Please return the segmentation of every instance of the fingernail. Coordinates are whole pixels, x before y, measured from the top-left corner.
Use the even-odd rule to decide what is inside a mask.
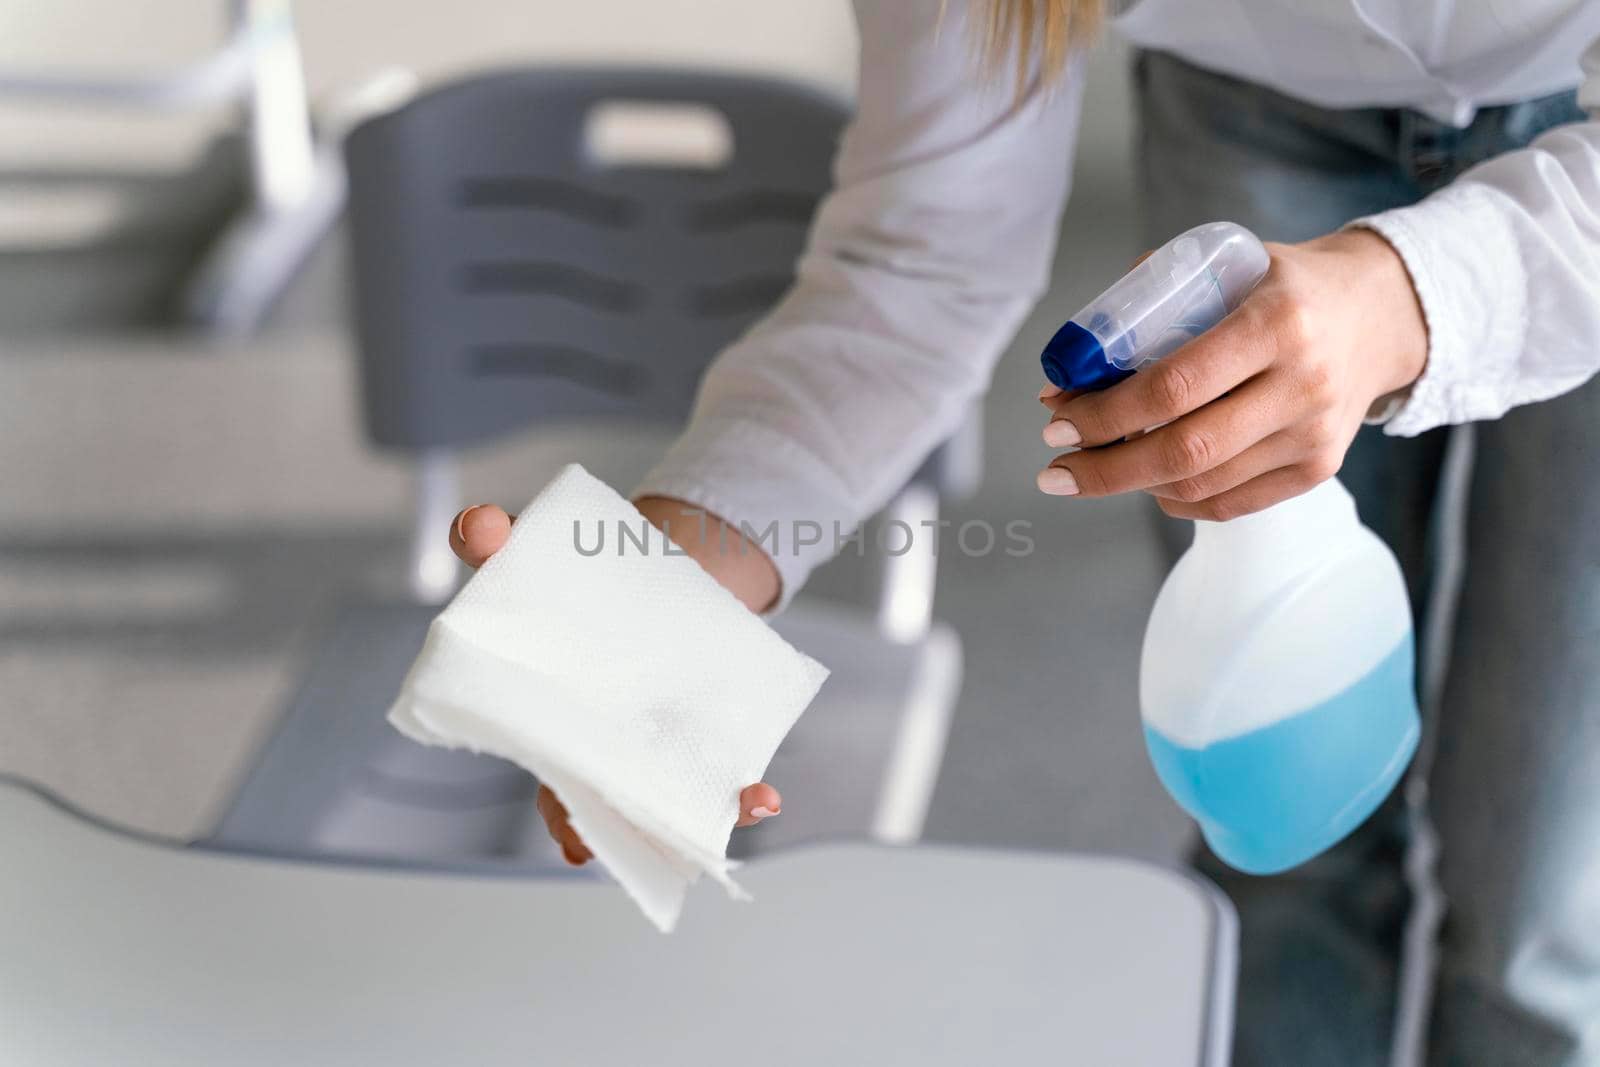
[[[1062,419],[1049,422],[1043,430],[1043,438],[1046,444],[1052,447],[1062,448],[1075,446],[1081,443],[1082,438],[1080,433],[1071,421]]]
[[[473,511],[477,510],[483,505],[474,505],[465,509],[459,514],[455,524],[455,534],[458,541],[463,544],[465,543],[464,528],[464,520]]]
[[[1061,394],[1063,390],[1053,384],[1048,383],[1041,388],[1037,398],[1042,401],[1049,399]]]
[[[758,819],[763,819],[780,814],[780,809],[771,809],[764,806],[756,806],[751,809],[751,815]]]
[[[1076,480],[1071,471],[1060,467],[1047,467],[1039,473],[1036,480],[1039,489],[1046,494],[1065,496],[1076,495],[1079,490]]]

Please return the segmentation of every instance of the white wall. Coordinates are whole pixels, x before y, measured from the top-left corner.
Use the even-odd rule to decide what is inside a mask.
[[[428,77],[448,76],[463,69],[535,59],[588,60],[697,65],[767,72],[818,81],[847,91],[854,80],[854,31],[846,0],[472,0],[397,4],[366,0],[323,2],[298,5],[309,78],[315,89],[335,85],[388,63],[408,65]]]

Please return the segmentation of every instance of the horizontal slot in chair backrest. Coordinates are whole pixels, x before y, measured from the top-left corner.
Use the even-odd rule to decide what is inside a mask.
[[[480,76],[438,89],[359,127],[348,140],[355,300],[368,430],[379,445],[412,450],[470,444],[557,420],[623,414],[672,421],[686,417],[705,365],[778,299],[791,282],[815,205],[830,184],[831,161],[848,112],[841,103],[810,89],[748,76],[629,70],[547,69]]]

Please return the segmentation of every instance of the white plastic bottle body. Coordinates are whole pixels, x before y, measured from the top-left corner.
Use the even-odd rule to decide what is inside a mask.
[[[1268,873],[1288,869],[1317,855],[1355,829],[1391,791],[1415,750],[1420,731],[1414,692],[1414,642],[1405,585],[1397,561],[1380,539],[1357,521],[1353,499],[1335,479],[1298,498],[1228,523],[1196,523],[1196,540],[1163,585],[1149,619],[1141,658],[1140,697],[1148,752],[1164,786],[1198,822],[1214,852],[1242,871]]]
[[[1229,523],[1196,522],[1196,539],[1168,577],[1153,608],[1144,643],[1139,684],[1147,748],[1163,785],[1196,820],[1217,855],[1242,870],[1269,874],[1315,857],[1359,825],[1393,788],[1414,752],[1420,731],[1414,693],[1414,641],[1405,585],[1393,553],[1358,520],[1352,498],[1335,479],[1305,494]],[[1211,223],[1188,231],[1157,251],[1060,328],[1040,358],[1048,378],[1062,389],[1103,389],[1217,324],[1245,298],[1270,268],[1270,256],[1254,235],[1232,223]]]

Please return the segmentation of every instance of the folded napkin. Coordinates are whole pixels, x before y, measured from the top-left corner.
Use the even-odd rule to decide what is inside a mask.
[[[760,780],[775,750],[827,677],[827,669],[793,648],[650,525],[631,504],[578,465],[570,465],[517,518],[507,544],[478,571],[436,619],[388,717],[397,730],[422,743],[489,753],[519,763],[555,792],[590,851],[661,930],[671,930],[688,886],[705,871],[736,897],[745,896],[730,876],[726,848],[743,788]]]

